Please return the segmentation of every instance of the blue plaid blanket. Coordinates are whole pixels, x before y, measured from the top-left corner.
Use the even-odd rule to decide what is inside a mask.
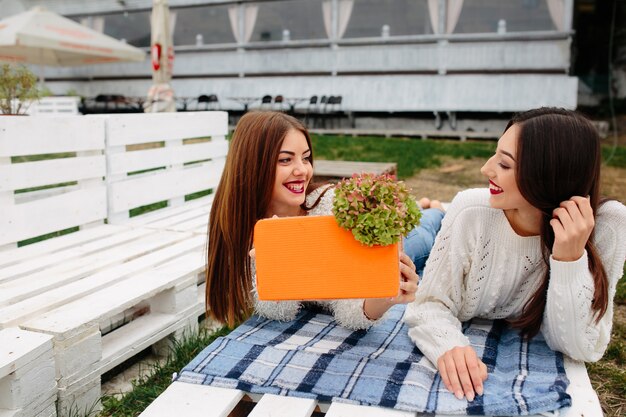
[[[395,306],[385,321],[367,331],[352,331],[337,325],[331,316],[313,311],[302,311],[294,321],[284,323],[253,316],[227,336],[215,340],[184,368],[177,377],[177,381],[238,389],[253,393],[267,393],[365,405],[372,405],[426,413],[483,415],[526,415],[547,412],[571,405],[571,397],[565,392],[569,381],[565,373],[562,355],[551,350],[540,335],[528,342],[521,338],[502,321],[472,321],[464,324],[464,331],[488,368],[489,376],[485,383],[483,396],[477,396],[474,401],[459,400],[447,391],[435,369],[408,338],[406,325],[401,322],[404,306]]]

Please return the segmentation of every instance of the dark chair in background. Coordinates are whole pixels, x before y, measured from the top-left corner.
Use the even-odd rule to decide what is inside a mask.
[[[283,111],[283,107],[284,99],[283,95],[276,95],[274,98],[274,110]]]
[[[124,95],[114,94],[98,94],[94,99],[94,105],[93,112],[98,113],[128,113],[140,111],[144,111],[141,109],[137,109]]]
[[[338,128],[341,124],[341,120],[344,115],[341,109],[342,100],[342,96],[328,96],[322,110],[323,128]]]
[[[339,111],[340,108],[342,103],[342,96],[330,96],[327,100],[326,104],[326,108],[325,111],[330,112],[334,112]]]
[[[197,105],[196,110],[215,110],[219,109],[219,100],[216,94],[212,94],[208,95],[202,94],[197,99]]]
[[[272,96],[270,95],[264,95],[261,100],[261,104],[260,108],[263,109],[271,109],[272,101]]]
[[[308,105],[304,111],[305,120],[304,121],[305,125],[308,127],[313,127],[313,123],[309,126],[309,122],[310,114],[315,111],[316,107],[317,107],[318,97],[317,95],[312,95],[309,100]]]

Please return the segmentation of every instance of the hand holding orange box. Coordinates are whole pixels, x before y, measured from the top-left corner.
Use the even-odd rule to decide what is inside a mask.
[[[343,229],[338,226],[334,216],[303,216],[258,220],[254,231],[257,289],[260,300],[322,300],[333,299],[394,297],[398,294],[400,274],[398,244],[368,247],[355,240],[351,232]]]

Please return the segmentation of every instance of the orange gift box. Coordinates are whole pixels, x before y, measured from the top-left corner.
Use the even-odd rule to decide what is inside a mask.
[[[398,244],[368,247],[355,240],[351,232],[339,227],[334,216],[303,216],[258,220],[254,230],[254,244],[255,248],[257,289],[260,300],[310,300],[393,297],[397,295],[399,288],[399,259]]]

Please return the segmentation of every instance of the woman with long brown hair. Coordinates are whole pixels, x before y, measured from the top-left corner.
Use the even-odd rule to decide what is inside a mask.
[[[622,277],[626,251],[626,207],[616,200],[602,201],[599,194],[601,157],[600,138],[592,123],[576,112],[553,108],[541,108],[516,115],[508,124],[498,143],[496,152],[480,170],[489,179],[489,188],[460,192],[451,203],[428,261],[416,300],[408,306],[405,321],[409,327],[409,335],[416,345],[437,368],[446,387],[458,397],[472,400],[483,392],[483,382],[487,377],[487,368],[461,331],[461,323],[474,318],[505,319],[529,338],[541,332],[550,347],[580,361],[595,361],[601,358],[610,340],[616,283]]]
[[[209,220],[206,299],[208,314],[219,321],[233,325],[247,318],[253,311],[265,317],[281,320],[293,320],[303,303],[295,301],[259,301],[256,294],[254,258],[251,254],[254,225],[258,220],[275,216],[331,215],[334,192],[327,192],[328,186],[315,187],[311,185],[313,170],[313,152],[310,137],[305,127],[296,119],[283,113],[273,112],[249,112],[240,119],[232,138],[224,170],[214,198]],[[405,253],[400,256],[400,293],[391,299],[341,300],[317,302],[323,308],[329,310],[340,324],[353,329],[364,329],[369,327],[393,305],[408,303],[414,299],[418,278],[413,262]],[[413,257],[418,260],[425,257],[430,249],[443,215],[440,210],[431,209],[435,214],[422,217],[422,225],[411,237]],[[302,247],[302,262],[310,258],[307,247]]]

